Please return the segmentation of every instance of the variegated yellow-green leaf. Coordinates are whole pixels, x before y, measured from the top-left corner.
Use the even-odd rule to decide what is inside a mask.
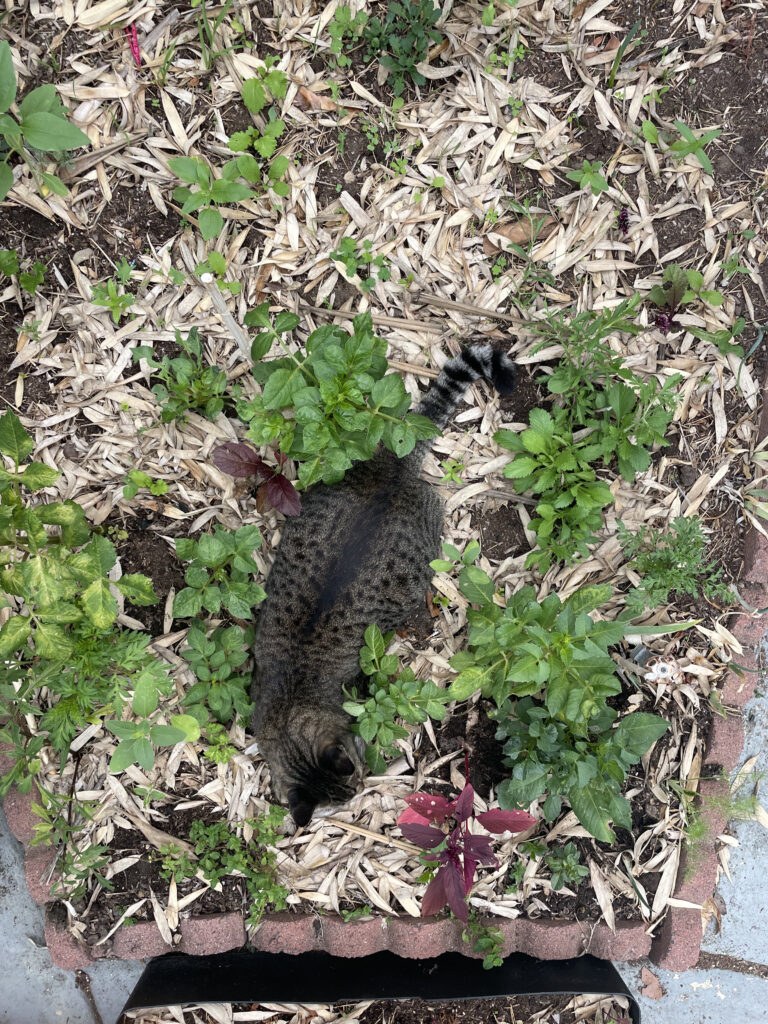
[[[72,649],[72,644],[66,631],[59,625],[49,622],[39,621],[34,634],[35,652],[39,657],[54,661],[65,661],[69,656]]]
[[[106,629],[110,627],[117,617],[117,602],[111,593],[108,580],[102,578],[94,580],[86,589],[81,596],[82,604],[88,618],[99,628]]]
[[[24,644],[30,632],[31,628],[29,617],[16,615],[9,619],[0,629],[0,658],[6,658]]]

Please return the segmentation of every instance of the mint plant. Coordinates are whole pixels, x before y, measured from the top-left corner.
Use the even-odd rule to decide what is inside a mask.
[[[11,277],[16,277],[22,290],[33,296],[35,295],[38,287],[44,282],[47,266],[39,260],[34,262],[26,271],[21,271],[17,252],[13,250],[0,250],[0,275]]]
[[[30,91],[19,103],[17,116],[10,112],[17,98],[17,83],[9,43],[3,39],[0,43],[0,138],[4,143],[5,154],[0,160],[0,202],[5,198],[13,185],[13,172],[9,162],[12,155],[17,155],[28,165],[38,188],[45,187],[58,196],[68,196],[67,188],[58,176],[42,169],[48,161],[39,159],[38,153],[53,154],[54,158],[61,157],[68,151],[90,145],[89,137],[69,121],[53,84],[42,85]]]
[[[536,823],[536,819],[524,811],[490,810],[476,815],[473,808],[474,788],[467,782],[458,798],[452,802],[439,795],[419,793],[406,798],[408,808],[399,815],[397,822],[405,839],[430,852],[421,856],[432,878],[422,900],[421,916],[426,917],[437,913],[447,904],[453,914],[467,925],[468,921],[467,898],[471,890],[478,865],[497,867],[498,863],[492,850],[490,837],[470,832],[467,823],[471,818],[492,834],[523,831]]]
[[[192,328],[185,339],[177,329],[175,333],[176,343],[182,348],[183,354],[175,358],[163,357],[161,362],[155,361],[153,348],[149,346],[137,346],[133,351],[133,360],[145,359],[160,380],[151,389],[161,407],[161,422],[168,422],[175,419],[185,422],[187,411],[194,411],[212,420],[221,413],[224,407],[223,395],[227,386],[226,373],[218,367],[204,364],[202,346],[197,328]]]
[[[386,770],[385,757],[395,757],[398,751],[394,739],[408,737],[408,730],[396,722],[398,718],[413,725],[432,719],[442,721],[446,714],[446,693],[433,682],[416,680],[412,670],[407,668],[398,673],[398,657],[384,654],[394,633],[383,636],[375,624],[367,628],[364,635],[365,644],[360,653],[360,667],[368,679],[368,697],[358,696],[356,690],[351,691],[350,698],[342,706],[355,720],[350,729],[366,742],[366,761],[373,774],[383,774]]]
[[[643,524],[636,534],[631,534],[620,520],[618,523],[618,535],[630,565],[642,578],[641,586],[632,589],[626,596],[627,609],[637,616],[647,608],[654,608],[667,603],[670,593],[684,594],[695,598],[702,594],[708,599],[730,605],[733,601],[733,592],[723,579],[723,569],[712,569],[707,559],[707,539],[703,532],[700,517],[676,517],[669,530],[654,530]]]
[[[248,697],[251,679],[249,675],[239,675],[234,672],[247,660],[253,640],[253,628],[244,630],[235,625],[217,627],[207,636],[205,624],[199,619],[192,619],[187,638],[188,646],[181,651],[182,657],[188,662],[198,681],[185,693],[182,702],[190,716],[205,727],[212,714],[218,723],[227,724],[236,714],[245,720],[254,709]]]
[[[576,182],[583,189],[589,187],[593,195],[597,196],[608,189],[608,183],[602,174],[602,164],[598,161],[591,162],[585,159],[582,162],[582,168],[570,171],[566,176],[569,180]]]
[[[443,39],[442,33],[434,27],[441,15],[441,10],[433,4],[432,0],[394,0],[388,4],[383,18],[375,17],[369,19],[363,29],[363,39],[366,45],[366,59],[378,58],[381,65],[387,68],[392,76],[394,97],[400,97],[405,88],[407,75],[416,85],[425,85],[426,79],[415,66],[427,57],[430,43],[440,43]]]
[[[565,410],[554,408],[552,414],[542,409],[532,409],[529,416],[530,427],[519,434],[505,429],[496,432],[493,439],[503,447],[516,453],[514,460],[504,467],[503,475],[512,480],[518,493],[529,491],[540,497],[529,526],[537,535],[538,547],[526,557],[525,568],[535,567],[544,573],[554,561],[570,563],[578,556],[588,556],[588,544],[597,541],[596,532],[603,524],[602,509],[613,500],[608,483],[598,480],[593,464],[602,454],[602,447],[589,437],[575,441]]]
[[[581,880],[590,875],[589,868],[581,863],[579,849],[573,841],[567,843],[562,847],[557,847],[549,851],[544,859],[552,874],[551,879],[552,891],[557,892],[567,885],[574,886],[578,885]]]
[[[628,770],[668,728],[665,720],[638,711],[627,715],[617,724],[617,713],[606,701],[622,692],[608,648],[620,641],[626,632],[649,631],[629,624],[627,617],[614,621],[597,620],[588,614],[610,597],[610,585],[585,587],[563,603],[557,594],[550,594],[539,604],[533,587],[526,586],[500,605],[493,581],[476,565],[463,566],[458,587],[473,606],[466,611],[469,630],[467,649],[454,655],[450,664],[458,673],[447,692],[449,699],[464,700],[479,690],[483,697],[493,700],[498,708],[491,716],[498,722],[497,738],[505,740],[505,762],[512,770],[511,777],[500,784],[497,795],[503,808],[526,806],[548,792],[542,808],[548,821],[554,820],[566,798],[584,827],[597,838],[610,843],[614,837],[608,823],[631,827],[630,807],[620,790]]]
[[[182,560],[190,563],[185,573],[186,586],[175,595],[173,606],[173,618],[184,618],[198,615],[203,610],[217,616],[223,607],[234,617],[250,620],[254,606],[265,600],[265,592],[252,578],[260,569],[253,558],[253,551],[261,544],[261,536],[257,526],[247,525],[230,532],[217,523],[212,534],[203,534],[198,541],[188,538],[175,539],[176,554]]]
[[[130,470],[127,475],[126,482],[123,488],[123,496],[127,499],[135,497],[140,489],[145,488],[154,496],[162,496],[168,491],[168,484],[162,480],[155,480],[145,472],[137,470]]]
[[[471,945],[474,953],[483,955],[482,967],[486,970],[501,966],[503,962],[504,942],[503,933],[499,927],[483,923],[479,918],[474,908],[470,908],[466,929],[462,933],[462,940]]]
[[[246,315],[246,324],[263,328],[252,343],[253,374],[262,386],[262,395],[237,403],[239,417],[248,424],[247,437],[258,445],[274,445],[286,456],[297,461],[299,485],[302,489],[321,479],[328,483],[339,481],[355,460],[370,459],[379,441],[400,457],[409,453],[418,440],[434,436],[440,431],[425,417],[408,411],[411,400],[399,375],[387,374],[386,343],[374,335],[369,312],[355,317],[352,335],[337,325],[322,326],[308,337],[305,352],[291,353],[280,338],[299,323],[294,314],[280,313],[271,324],[267,302]],[[286,354],[268,362],[262,361],[276,341]]]
[[[346,236],[342,240],[337,250],[330,253],[332,259],[343,263],[347,277],[353,277],[359,274],[361,281],[360,285],[362,292],[370,292],[375,285],[376,281],[388,281],[392,273],[386,265],[384,256],[380,254],[374,257],[370,240],[363,241],[361,245],[351,236]]]
[[[648,300],[660,309],[655,318],[655,325],[665,334],[678,325],[673,320],[681,308],[697,298],[717,308],[723,303],[723,295],[718,290],[703,290],[703,275],[699,272],[691,269],[685,270],[675,263],[666,266],[663,272],[661,285],[655,285],[648,294]]]

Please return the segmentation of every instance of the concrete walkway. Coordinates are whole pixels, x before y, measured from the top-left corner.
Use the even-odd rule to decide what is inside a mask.
[[[731,881],[723,877],[718,891],[725,907],[720,935],[710,926],[702,947],[705,952],[699,967],[677,974],[641,964],[617,964],[619,970],[641,1005],[643,1024],[720,1024],[743,1021],[752,1024],[768,1024],[768,832],[757,822],[735,822],[731,829],[741,844],[732,850],[730,865]],[[38,1024],[55,1021],[64,1024],[112,1024],[144,967],[137,961],[96,962],[86,972],[66,972],[53,966],[44,943],[42,911],[33,904],[25,884],[20,847],[8,831],[4,815],[0,809],[0,933],[3,937],[3,969],[0,975],[0,1024]],[[768,695],[757,697],[745,707],[746,744],[742,761],[758,754],[757,771],[768,775]],[[641,967],[646,966],[659,981],[663,994],[658,1000],[642,996]],[[91,1000],[85,995],[90,981]]]

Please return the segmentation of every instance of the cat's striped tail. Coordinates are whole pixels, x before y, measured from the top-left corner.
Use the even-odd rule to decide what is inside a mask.
[[[486,379],[502,395],[511,395],[515,384],[515,365],[507,355],[495,349],[488,343],[471,343],[458,355],[448,361],[414,410],[418,414],[426,416],[442,429],[447,425],[468,387],[478,379]]]

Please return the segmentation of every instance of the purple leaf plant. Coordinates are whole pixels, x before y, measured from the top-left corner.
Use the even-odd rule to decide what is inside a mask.
[[[408,806],[396,820],[407,840],[430,852],[422,856],[424,861],[439,865],[422,899],[422,916],[426,917],[437,913],[447,904],[454,915],[464,923],[468,921],[467,899],[473,884],[478,865],[497,867],[498,862],[491,848],[491,837],[470,832],[468,824],[470,818],[492,833],[520,832],[536,824],[537,819],[523,811],[491,810],[474,815],[474,788],[467,782],[458,799],[450,801],[439,795],[418,793],[406,798]]]
[[[299,515],[301,510],[300,497],[293,484],[281,471],[269,466],[259,454],[249,445],[239,442],[226,442],[213,450],[213,460],[217,468],[236,478],[245,478],[255,476],[263,481],[256,490],[257,509],[260,513],[274,508],[287,516]],[[275,457],[281,469],[288,460],[283,453],[276,451]]]

